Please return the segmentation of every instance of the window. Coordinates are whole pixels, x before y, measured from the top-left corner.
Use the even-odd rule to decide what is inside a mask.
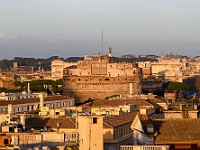
[[[93,119],[93,124],[97,124],[97,118],[95,116]]]
[[[9,144],[9,143],[8,139],[4,139],[4,144]]]

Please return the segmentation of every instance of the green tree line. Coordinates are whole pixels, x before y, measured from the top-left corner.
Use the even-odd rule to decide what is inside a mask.
[[[50,94],[53,90],[53,93],[63,92],[62,91],[63,80],[61,79],[60,79],[55,81],[53,80],[34,80],[27,82],[29,81],[23,82],[19,81],[15,81],[13,84],[16,88],[17,89],[12,89],[0,88],[0,92],[4,92],[8,93],[13,92],[20,92],[26,90],[27,90],[28,86],[28,82],[30,86],[30,90],[34,92],[42,92],[46,91]]]

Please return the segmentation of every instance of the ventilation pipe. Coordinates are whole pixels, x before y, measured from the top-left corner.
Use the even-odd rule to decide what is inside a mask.
[[[130,85],[130,95],[134,94],[133,93],[133,83],[128,84]]]
[[[29,95],[30,93],[30,83],[28,83],[28,89],[27,90]]]
[[[13,105],[12,104],[8,104],[8,114],[12,114],[13,112]]]
[[[39,95],[40,101],[40,110],[42,110],[44,106],[44,96],[41,92]]]
[[[20,115],[20,123],[23,125],[23,129],[25,129],[25,116],[24,115]]]

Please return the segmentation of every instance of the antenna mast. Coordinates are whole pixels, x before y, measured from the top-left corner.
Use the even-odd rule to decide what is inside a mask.
[[[101,55],[103,55],[104,43],[104,42],[103,39],[104,41],[103,36],[103,27],[102,29],[102,51]]]

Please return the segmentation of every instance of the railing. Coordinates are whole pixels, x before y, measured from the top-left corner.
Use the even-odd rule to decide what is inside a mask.
[[[153,145],[149,146],[151,145],[147,146],[148,145],[142,146],[131,146],[125,145],[127,146],[123,145],[121,147],[120,145],[120,150],[169,150],[169,146],[165,145],[166,146],[162,145],[162,146]]]

